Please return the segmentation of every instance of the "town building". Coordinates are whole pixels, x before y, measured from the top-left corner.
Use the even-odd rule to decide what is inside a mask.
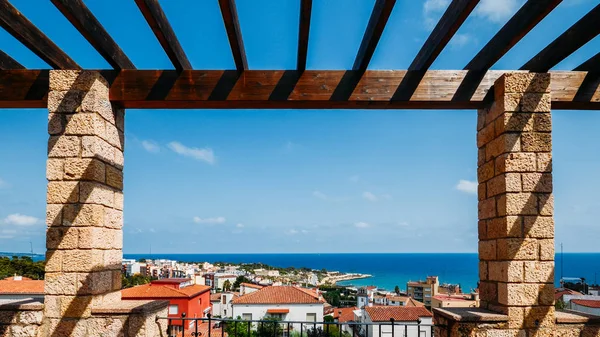
[[[214,293],[210,295],[210,300],[212,309],[212,313],[213,317],[230,318],[232,317],[233,310],[232,309],[232,300],[240,296],[236,293],[230,292],[220,292],[218,293]]]
[[[355,321],[363,323],[383,323],[380,325],[376,324],[372,324],[360,326],[361,330],[361,335],[370,336],[385,336],[420,337],[432,337],[432,322],[433,314],[423,307],[376,306],[366,307],[362,310],[355,310]],[[394,326],[391,325],[391,319],[394,319]]]
[[[33,280],[29,278],[21,276],[13,276],[0,280],[0,300],[18,300],[30,298],[41,301],[44,299],[44,280]]]
[[[267,317],[276,317],[283,321],[294,321],[323,322],[324,305],[325,301],[316,291],[292,286],[269,286],[248,294],[235,298],[232,302],[234,318],[240,317],[245,320],[258,320]],[[295,330],[300,329],[300,324],[291,324]]]
[[[367,306],[371,305],[367,289],[364,287],[362,287],[358,289],[356,297],[357,299],[357,306],[360,310],[361,309]]]
[[[477,293],[473,293],[471,294],[456,294],[452,295],[446,294],[438,294],[433,296],[431,300],[431,307],[434,308],[462,307],[479,307],[479,297]]]
[[[162,279],[153,281],[149,284],[141,285],[121,290],[121,296],[123,300],[169,300],[168,315],[169,318],[180,318],[183,312],[189,318],[203,318],[211,311],[210,298],[210,286],[194,285],[191,279]],[[171,320],[171,325],[181,327],[181,320]],[[193,324],[192,320],[189,325]]]
[[[244,295],[252,293],[264,288],[263,286],[250,283],[241,283],[240,285],[240,289],[239,291],[240,295]]]
[[[225,274],[217,273],[213,276],[214,280],[214,284],[213,289],[220,290],[225,290],[224,287],[227,281],[228,281],[230,287],[233,288],[233,284],[234,284],[237,278],[237,276],[232,274]],[[230,290],[232,289],[227,289]]]
[[[425,281],[409,281],[407,284],[407,292],[408,296],[413,298],[423,303],[428,307],[431,307],[431,300],[432,296],[437,295],[439,287],[439,281],[437,276],[428,276]]]
[[[570,306],[571,310],[585,313],[590,314],[596,316],[600,316],[600,300],[575,299],[572,298]]]

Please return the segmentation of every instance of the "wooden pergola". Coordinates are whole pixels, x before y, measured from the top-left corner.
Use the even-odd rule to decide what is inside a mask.
[[[407,70],[366,70],[397,0],[377,0],[351,70],[306,70],[312,0],[301,0],[296,70],[249,70],[234,0],[218,0],[236,67],[236,70],[194,70],[157,0],[134,0],[174,66],[176,70],[138,70],[81,0],[50,0],[114,69],[100,71],[110,83],[110,100],[125,108],[208,108],[231,109],[245,108],[342,109],[475,109],[484,107],[490,97],[485,98],[495,80],[505,72],[489,69],[555,8],[563,0],[528,0],[518,11],[462,70],[428,70],[433,63],[476,6],[480,0],[453,0]],[[46,108],[50,70],[28,69],[0,50],[0,108]],[[571,71],[551,71],[552,109],[600,109],[600,52]],[[54,69],[80,69],[80,66],[6,0],[0,0],[0,25]],[[600,3],[519,69],[528,72],[545,73],[600,33]]]

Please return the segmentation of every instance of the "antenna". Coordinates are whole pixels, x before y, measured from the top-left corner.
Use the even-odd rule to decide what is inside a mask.
[[[30,250],[31,254],[31,258],[33,259],[33,254],[34,256],[33,250],[32,241],[29,241],[30,245],[31,252]]]

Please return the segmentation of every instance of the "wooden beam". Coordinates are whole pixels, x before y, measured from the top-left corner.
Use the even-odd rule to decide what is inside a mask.
[[[26,68],[7,54],[0,50],[0,70],[15,69],[23,69]]]
[[[528,70],[534,72],[546,72],[591,40],[600,34],[600,3],[598,5],[545,48],[519,69],[522,70]]]
[[[426,72],[452,38],[456,32],[464,22],[480,0],[453,0],[411,64],[408,70],[411,71],[403,80],[396,89],[392,100],[408,101],[411,98]]]
[[[253,71],[192,70],[188,71],[164,70],[107,70],[102,73],[111,80],[110,99],[126,108],[197,108],[242,109],[258,108],[269,109],[407,109],[477,109],[485,106],[484,98],[496,79],[506,71],[487,71],[472,98],[462,101],[453,99],[456,91],[467,74],[464,70],[444,71],[428,70],[409,101],[392,101],[395,87],[411,72],[386,70],[364,72],[358,84],[347,100],[334,99],[334,95],[338,86],[343,85],[343,78],[361,72],[353,71],[323,71],[307,70],[301,73],[295,70]],[[45,99],[48,89],[48,71],[32,70],[1,70],[0,75],[0,107],[45,107]],[[552,72],[551,93],[553,109],[600,109],[600,92],[598,88],[588,87],[584,93],[580,88],[588,72]],[[590,98],[586,101],[576,100],[577,95]],[[297,76],[297,81],[288,81]]]
[[[593,93],[600,87],[600,53],[598,53],[574,69],[576,71],[586,71],[588,72],[585,78],[581,84],[574,99],[575,101],[582,102],[590,101],[593,97]]]
[[[242,37],[235,1],[236,0],[219,0],[219,3],[223,19],[230,44],[236,68],[239,71],[247,70],[248,68],[245,50]]]
[[[375,4],[366,29],[352,69],[355,70],[365,71],[368,66],[387,23],[396,2],[396,0],[376,0]]]
[[[574,71],[580,71],[599,72],[600,70],[600,52],[595,55],[574,69]]]
[[[456,93],[455,99],[460,100],[466,100],[471,97],[488,69],[489,69],[555,8],[563,0],[528,0],[517,12],[479,52],[465,67],[464,70],[469,70],[469,72]]]
[[[167,55],[177,70],[191,70],[192,66],[178,40],[167,18],[158,1],[159,0],[135,0],[136,3]]]
[[[113,68],[118,70],[125,69],[135,69],[134,65],[125,54],[83,2],[82,0],[51,0],[52,2],[67,19]]]
[[[299,21],[298,53],[297,58],[297,65],[296,69],[299,71],[304,71],[306,68],[307,53],[308,49],[309,38],[310,24],[312,8],[312,0],[301,0],[300,16]]]
[[[24,16],[7,0],[0,0],[0,25],[9,33],[49,65],[56,69],[80,69],[76,62],[74,61]]]

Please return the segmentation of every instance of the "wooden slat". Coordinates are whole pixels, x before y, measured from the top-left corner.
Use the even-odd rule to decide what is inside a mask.
[[[7,54],[0,50],[0,70],[15,69],[23,69],[26,68]]]
[[[401,100],[406,101],[410,99],[415,91],[426,72],[454,35],[478,3],[480,0],[453,0],[411,64],[409,68],[410,73],[406,76],[397,88],[392,100]]]
[[[82,0],[51,0],[52,2],[67,19],[113,68],[118,70],[125,69],[135,69],[134,65],[125,54],[83,2]]]
[[[467,100],[472,96],[477,88],[486,72],[490,68],[515,45],[556,7],[563,0],[528,0],[517,12],[478,53],[465,67],[469,72],[461,84],[454,98],[458,100]]]
[[[600,53],[598,53],[574,69],[576,71],[586,71],[588,72],[585,78],[579,87],[574,99],[576,101],[583,102],[590,101],[600,86]]]
[[[353,66],[353,70],[365,71],[368,66],[383,32],[396,2],[396,0],[376,0],[374,7],[367,26]]]
[[[599,4],[540,52],[519,69],[524,70],[529,70],[533,72],[546,72],[591,40],[600,34],[600,4]]]
[[[236,68],[236,69],[240,71],[248,69],[246,55],[241,32],[235,1],[236,0],[219,0],[219,3],[223,19],[230,44]]]
[[[24,16],[7,0],[0,0],[0,25],[9,33],[49,65],[56,69],[80,69],[76,62],[74,61]]]
[[[411,71],[366,71],[347,100],[340,100],[335,97],[337,89],[353,71],[325,71],[307,70],[301,73],[295,70],[285,71],[257,71],[187,70],[183,71],[169,70],[128,70],[116,71],[103,71],[104,76],[111,79],[110,99],[126,108],[198,108],[243,109],[255,108],[318,109],[477,109],[485,106],[484,98],[494,82],[504,71],[489,70],[469,100],[454,100],[455,93],[468,72],[463,70],[445,71],[428,70],[409,101],[392,101],[393,95],[398,85]],[[44,107],[48,86],[48,71],[30,70],[1,70],[0,75],[0,107]],[[551,72],[552,108],[557,109],[600,109],[600,89],[596,86],[582,89],[589,72]]]
[[[136,3],[167,55],[177,70],[191,70],[192,68],[191,64],[181,46],[167,18],[158,1],[159,0],[135,0]]]
[[[297,67],[296,67],[298,71],[304,71],[306,68],[307,55],[308,49],[310,26],[311,15],[312,9],[312,0],[301,0],[300,16],[299,21],[298,53],[297,56]]]

